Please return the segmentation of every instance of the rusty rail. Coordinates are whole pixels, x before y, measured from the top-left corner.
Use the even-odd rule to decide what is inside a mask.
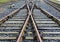
[[[4,22],[10,18],[8,17],[10,17],[17,13],[21,10],[21,7],[24,7],[25,4],[23,5],[19,8],[13,11],[6,16],[1,19],[0,21],[0,25]]]
[[[32,15],[31,14],[31,18],[36,31],[38,38],[40,42],[43,42],[41,37],[38,31],[36,24]]]
[[[17,42],[22,42],[22,36],[24,33],[24,31],[28,22],[29,18],[29,14],[22,28],[22,30],[17,40]]]

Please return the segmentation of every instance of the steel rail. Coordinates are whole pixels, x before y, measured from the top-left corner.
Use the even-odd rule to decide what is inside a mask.
[[[30,15],[34,26],[37,34],[38,36],[39,41],[42,42],[43,42],[40,36],[36,25],[34,19],[32,15],[34,14],[32,14],[34,6],[34,5],[34,3],[32,7],[30,11],[29,9],[29,16]],[[28,10],[29,8],[28,4],[27,3]]]
[[[34,26],[37,34],[38,36],[39,42],[43,42],[41,37],[38,31],[36,24],[32,15],[31,14],[31,18]]]
[[[40,11],[41,9],[41,12],[45,14],[46,16],[50,18],[58,24],[60,25],[60,20],[54,16],[49,12],[41,7],[38,8],[39,7],[37,7]]]
[[[37,27],[34,20],[32,15],[29,15],[28,16],[23,26],[23,28],[17,40],[17,42],[22,42],[22,36],[24,35],[24,31],[28,23],[30,16],[31,16],[31,19],[35,28],[37,35],[37,36],[39,40],[39,42],[43,42],[41,38],[37,29]]]
[[[31,15],[32,11],[33,13],[34,3],[31,1],[33,4],[31,10],[29,9],[29,5],[28,4],[30,3],[27,3],[27,7],[29,11],[29,15]],[[26,1],[31,2],[29,0]]]
[[[16,10],[12,12],[8,15],[4,17],[0,20],[0,25],[4,22],[10,17],[12,16],[20,10],[21,9],[16,9]]]
[[[17,41],[18,42],[22,42],[22,36],[24,33],[24,31],[28,23],[29,17],[30,16],[29,14],[22,28],[21,33],[20,33],[18,38]]]
[[[34,5],[34,3],[32,7],[30,11],[29,9],[29,16],[30,15],[34,26],[37,34],[40,42],[43,42],[40,36],[36,25],[34,19],[32,15],[34,14],[32,14],[34,6]],[[27,3],[28,10],[29,8],[28,4]]]
[[[13,11],[6,16],[1,19],[0,21],[0,25],[4,22],[10,18],[8,17],[11,17],[17,13],[21,10],[21,7],[24,7],[25,4],[23,5],[19,8]]]

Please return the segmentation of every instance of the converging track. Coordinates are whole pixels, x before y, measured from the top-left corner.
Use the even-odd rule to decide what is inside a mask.
[[[33,3],[33,0],[32,2],[30,1],[26,1],[26,4],[20,9],[19,9],[15,12],[14,13],[7,16],[0,21],[0,42],[59,42],[60,40],[60,25],[59,20],[54,17],[49,15],[49,14],[45,12],[40,8],[38,8],[36,4]],[[28,3],[27,4],[27,2],[28,2]]]

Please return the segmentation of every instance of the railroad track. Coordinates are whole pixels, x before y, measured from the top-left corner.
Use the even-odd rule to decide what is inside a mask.
[[[52,19],[48,17],[50,16],[47,16],[47,13],[41,12],[43,11],[38,8],[34,6],[36,5],[32,4],[32,6],[31,6],[28,4],[26,4],[26,8],[25,8],[21,10],[11,17],[10,16],[7,21],[7,18],[6,20],[2,19],[6,22],[1,23],[0,28],[0,42],[59,42],[60,40],[60,25],[56,22],[58,21],[53,20],[56,18]],[[34,9],[34,7],[35,7],[35,8]],[[1,20],[1,22],[2,22],[2,21]]]
[[[55,3],[50,1],[51,0],[44,0],[46,3],[50,5],[57,10],[60,11],[60,6],[59,5]]]

